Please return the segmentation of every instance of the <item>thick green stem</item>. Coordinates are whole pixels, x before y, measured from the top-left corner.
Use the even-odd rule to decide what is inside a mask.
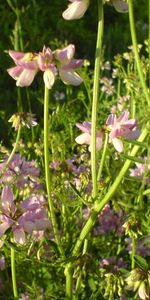
[[[91,136],[91,164],[92,180],[92,184],[93,188],[92,192],[92,196],[94,199],[97,195],[97,182],[96,165],[97,167],[96,160],[96,133],[97,113],[97,106],[99,95],[99,85],[100,67],[101,59],[102,47],[103,27],[104,22],[103,11],[103,2],[102,0],[98,0],[98,26],[97,41],[96,48],[95,61],[94,76],[93,91],[93,95],[92,114],[92,118],[91,123],[92,121]]]
[[[136,240],[133,236],[132,238],[132,246],[131,261],[131,268],[134,269],[135,267],[135,260],[134,257],[135,259],[136,249]]]
[[[138,51],[137,39],[136,36],[135,25],[133,9],[133,5],[132,0],[130,0],[128,1],[129,9],[129,16],[130,28],[132,41],[134,53],[137,66],[137,68],[141,84],[141,85],[143,89],[144,94],[147,101],[148,105],[150,105],[150,95],[149,95],[145,80],[142,69],[140,58]]]
[[[52,197],[51,194],[51,180],[50,176],[49,159],[49,127],[48,123],[49,113],[49,91],[47,87],[45,86],[44,105],[44,152],[45,170],[45,175],[46,185],[48,197],[49,210],[52,223],[55,239],[57,243],[60,252],[63,256],[63,250],[61,246],[61,243],[58,231],[57,223],[56,219],[55,210]]]
[[[17,149],[21,134],[21,126],[18,130],[17,134],[16,141],[12,150],[9,156],[3,169],[1,170],[0,177],[1,178],[9,165]]]
[[[123,178],[124,178],[125,174],[129,168],[132,161],[127,159],[119,173],[116,179],[102,200],[99,199],[94,202],[96,203],[94,203],[91,215],[83,228],[77,241],[73,250],[72,254],[73,256],[77,256],[78,255],[83,242],[87,235],[93,227],[97,218],[98,215],[103,208],[108,202],[111,198],[117,189]],[[139,142],[143,142],[149,132],[149,131],[146,126],[143,131],[138,140]],[[136,146],[134,146],[130,154],[131,157],[135,157],[136,153],[137,154],[139,147],[137,144]]]
[[[99,181],[101,177],[102,173],[105,160],[107,148],[108,140],[108,132],[106,132],[105,136],[105,140],[103,150],[101,161],[98,173],[97,181]]]
[[[11,275],[12,279],[13,291],[14,298],[17,299],[18,297],[17,287],[16,276],[15,261],[15,251],[12,247],[11,249]]]
[[[73,275],[73,271],[72,264],[70,263],[68,263],[65,269],[66,283],[66,299],[68,300],[72,300],[72,287]]]

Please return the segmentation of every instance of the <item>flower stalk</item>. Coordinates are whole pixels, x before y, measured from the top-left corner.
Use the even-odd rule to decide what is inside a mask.
[[[15,299],[18,299],[18,293],[17,288],[16,275],[15,260],[15,251],[12,247],[11,250],[11,272],[12,280],[13,290],[13,294]]]
[[[63,255],[63,250],[61,246],[60,238],[59,236],[57,223],[56,219],[55,210],[51,194],[51,180],[50,176],[49,159],[49,132],[48,128],[49,108],[49,90],[45,85],[44,104],[44,152],[45,170],[45,175],[46,185],[48,197],[49,210],[52,223],[52,225],[56,242],[61,255]]]
[[[103,149],[101,160],[101,161],[98,173],[97,179],[98,183],[101,178],[102,173],[105,160],[106,156],[108,141],[108,136],[109,138],[108,133],[107,131],[105,134],[105,140],[104,144]]]
[[[93,92],[93,96],[92,113],[92,117],[91,121],[92,125],[91,132],[91,162],[92,182],[93,189],[92,192],[92,197],[96,199],[98,189],[97,186],[97,178],[96,165],[97,167],[96,158],[96,133],[97,113],[97,107],[99,95],[99,82],[100,70],[102,51],[102,47],[103,29],[104,25],[103,6],[103,2],[104,1],[100,0],[98,2],[98,24],[97,41],[96,45],[95,62],[94,75]]]

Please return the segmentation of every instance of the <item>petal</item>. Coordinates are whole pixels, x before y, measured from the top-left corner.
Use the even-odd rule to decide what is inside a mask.
[[[53,71],[49,69],[47,69],[44,73],[43,78],[45,85],[48,89],[51,89],[54,83],[55,79],[55,75]]]
[[[74,140],[79,144],[85,144],[90,145],[91,141],[91,135],[88,133],[84,133],[80,135]]]
[[[89,5],[89,0],[85,0],[79,1],[81,0],[77,0],[75,1],[71,4],[69,4],[67,9],[64,11],[62,15],[64,19],[68,20],[79,19],[83,16],[87,9]]]
[[[3,203],[7,202],[7,201],[11,203],[14,199],[13,191],[12,190],[10,186],[8,185],[4,187],[2,191],[1,199],[2,201],[2,206],[3,204]]]
[[[25,244],[26,240],[25,233],[23,229],[21,228],[16,228],[13,230],[14,236],[14,241],[17,243],[22,245]]]
[[[14,79],[17,80],[19,76],[20,76],[23,71],[23,68],[19,66],[15,66],[17,67],[14,67],[7,69],[8,74]]]
[[[70,85],[70,84],[76,86],[80,85],[83,81],[83,79],[75,72],[71,70],[65,71],[61,69],[59,72],[61,79],[65,84]]]
[[[107,119],[106,121],[106,125],[114,125],[116,122],[116,115],[114,114],[110,114]]]
[[[129,117],[129,112],[128,111],[124,111],[121,115],[117,120],[117,123],[123,123],[127,121]]]
[[[25,57],[23,56],[27,55],[25,53],[12,50],[9,50],[9,54],[14,61],[20,60],[21,59]]]
[[[122,141],[116,138],[115,138],[111,140],[113,141],[112,142],[114,146],[114,147],[116,150],[117,151],[120,153],[123,152],[123,145]]]
[[[18,78],[16,84],[18,86],[23,87],[30,86],[33,81],[35,76],[37,72],[38,71],[34,70],[24,69],[21,74]]]
[[[58,59],[61,63],[61,64],[65,65],[69,64],[74,55],[75,51],[75,46],[72,44],[69,45],[63,49],[61,50],[56,50],[55,53],[56,59]]]
[[[86,133],[90,133],[91,131],[91,122],[83,122],[83,124],[79,123],[76,123],[76,127],[80,129],[82,131]]]
[[[121,13],[127,13],[128,11],[128,4],[125,2],[121,0],[112,0],[113,4],[113,5],[116,10],[117,11]]]
[[[68,64],[63,66],[63,70],[75,69],[81,67],[83,63],[83,60],[81,59],[74,59]]]

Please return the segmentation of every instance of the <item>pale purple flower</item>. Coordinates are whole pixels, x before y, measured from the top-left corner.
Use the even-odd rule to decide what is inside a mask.
[[[115,272],[119,270],[121,268],[125,268],[126,266],[126,265],[122,258],[119,258],[117,261],[117,257],[113,256],[112,257],[106,258],[101,259],[100,262],[100,267],[106,269],[108,271],[113,272],[111,271]]]
[[[104,0],[104,3],[109,3],[107,4],[113,5],[117,12],[123,13],[127,13],[128,11],[128,3],[124,0]]]
[[[39,182],[39,176],[40,172],[39,168],[36,167],[36,165],[35,161],[27,161],[25,157],[22,157],[18,154],[14,154],[14,155],[11,161],[6,170],[0,179],[1,184],[2,183],[10,183],[14,184],[18,187],[16,188],[21,188],[21,189],[27,186],[32,190],[37,189],[41,186]],[[4,161],[0,164],[0,172],[2,171],[5,166],[7,160],[7,156]]]
[[[106,93],[108,96],[112,96],[114,94],[115,90],[115,86],[113,84],[113,80],[111,78],[103,77],[102,79],[101,77],[100,83],[102,84],[101,89],[101,91],[106,92]]]
[[[121,140],[118,138],[123,137],[124,137],[128,139],[134,139],[138,138],[140,133],[138,128],[137,125],[137,121],[134,119],[129,119],[129,113],[128,111],[124,111],[118,119],[115,114],[110,114],[106,122],[107,129],[110,131],[109,136],[110,140],[113,144],[115,148],[118,152],[123,152],[123,144]]]
[[[81,123],[76,123],[76,126],[84,133],[80,135],[74,140],[79,144],[85,144],[89,145],[89,151],[91,151],[91,123],[89,122],[85,122]],[[103,135],[101,130],[97,130],[96,135],[96,149],[99,150],[102,148],[103,140]]]
[[[29,53],[31,52],[26,53],[10,50],[9,49],[9,54],[14,61],[16,65],[17,66],[7,69],[7,70],[9,74],[12,78],[16,80],[16,85],[21,87],[30,86],[33,81],[35,76],[39,69],[37,61],[37,54],[35,53]]]
[[[82,17],[88,8],[89,4],[90,1],[88,0],[68,0],[71,2],[68,6],[68,8],[64,11],[62,15],[64,19],[69,20],[79,19],[82,18]]]
[[[58,65],[59,73],[61,79],[64,83],[68,85],[69,84],[76,86],[80,85],[81,84],[83,80],[82,79],[74,70],[82,66],[83,62],[83,60],[79,59],[73,59],[75,52],[75,46],[72,44],[68,45],[68,46],[61,50],[57,50],[54,52],[55,56],[58,61]]]
[[[129,169],[130,173],[130,176],[135,177],[140,180],[141,180],[145,177],[143,176],[146,176],[145,179],[147,183],[150,182],[150,177],[148,176],[147,176],[150,171],[150,163],[147,163],[146,161],[146,157],[143,161],[143,163],[141,163],[135,162],[136,167],[135,168],[131,168]],[[145,159],[145,163],[144,161]]]

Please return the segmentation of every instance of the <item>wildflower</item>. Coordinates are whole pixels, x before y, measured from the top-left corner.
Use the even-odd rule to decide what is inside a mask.
[[[53,54],[50,48],[46,48],[44,45],[43,50],[43,51],[38,54],[38,63],[40,70],[44,72],[43,79],[45,84],[48,89],[51,89],[54,83],[56,74],[57,74],[57,70],[55,65],[53,61]]]
[[[113,257],[105,258],[101,259],[100,262],[100,267],[106,269],[108,271],[115,272],[119,270],[121,268],[125,268],[126,266],[126,265],[122,258],[119,258],[118,261],[116,256],[111,256]]]
[[[79,19],[82,18],[82,17],[88,8],[89,4],[90,1],[88,0],[68,0],[72,3],[70,4],[69,4],[67,9],[64,11],[62,15],[64,19],[69,20]]]
[[[109,131],[110,131],[109,136],[110,140],[113,144],[115,148],[118,152],[123,152],[123,144],[121,140],[118,138],[123,137],[130,139],[134,139],[138,138],[139,134],[139,130],[137,126],[137,121],[134,119],[129,119],[129,113],[128,111],[124,111],[118,119],[115,114],[110,114],[108,118],[107,117],[106,126]]]
[[[24,126],[28,128],[32,127],[37,125],[37,122],[35,120],[34,114],[23,112],[18,112],[20,113],[16,113],[12,115],[8,122],[12,122],[12,127],[14,127],[16,131],[21,127],[25,127]]]
[[[108,96],[112,96],[114,94],[115,90],[115,88],[113,84],[113,80],[109,78],[105,77],[103,77],[102,79],[101,77],[100,83],[103,84],[101,88],[101,89],[104,93],[105,91]]]
[[[141,179],[145,178],[145,180],[148,184],[150,181],[150,177],[146,175],[149,173],[150,169],[150,164],[147,163],[145,158],[143,161],[143,163],[139,163],[137,162],[135,163],[136,167],[137,168],[132,169],[134,168],[129,169],[130,173],[130,176],[135,177],[140,180],[143,180]]]
[[[128,284],[127,288],[128,290],[137,291],[138,291],[138,296],[139,294],[140,299],[144,300],[148,300],[149,299],[150,291],[149,287],[150,279],[150,271],[146,270],[143,270],[139,268],[135,268],[137,269],[134,269],[130,272],[128,277],[126,278],[127,286]]]
[[[15,205],[13,192],[10,186],[8,185],[3,188],[1,198],[1,203],[0,226],[0,237],[2,237],[9,228],[12,227],[13,234],[15,242],[19,244],[25,244],[26,240],[25,232],[31,234],[34,230],[39,231],[44,230],[50,226],[50,222],[47,218],[46,209],[44,208],[45,200],[43,196],[32,195],[28,198],[23,201],[17,206]]]
[[[12,78],[16,80],[16,85],[21,87],[30,86],[33,81],[35,76],[39,69],[37,61],[37,54],[28,52],[28,53],[19,52],[11,50],[9,50],[9,54],[14,61],[16,65],[17,66],[7,69],[7,70],[9,74]]]
[[[91,123],[89,122],[83,122],[83,124],[79,123],[76,124],[76,126],[84,133],[80,135],[74,140],[79,144],[85,144],[89,145],[89,151],[91,151]],[[102,138],[103,137],[102,132],[101,130],[98,130],[96,134],[96,149],[99,150],[101,149],[103,143]]]
[[[61,50],[56,50],[54,54],[55,54],[55,58],[57,59],[58,63],[59,74],[62,81],[66,84],[71,84],[75,86],[77,86],[81,84],[83,80],[82,79],[74,70],[82,65],[83,61],[84,60],[78,59],[73,59],[75,52],[75,46],[72,44],[68,45],[68,46]]]

